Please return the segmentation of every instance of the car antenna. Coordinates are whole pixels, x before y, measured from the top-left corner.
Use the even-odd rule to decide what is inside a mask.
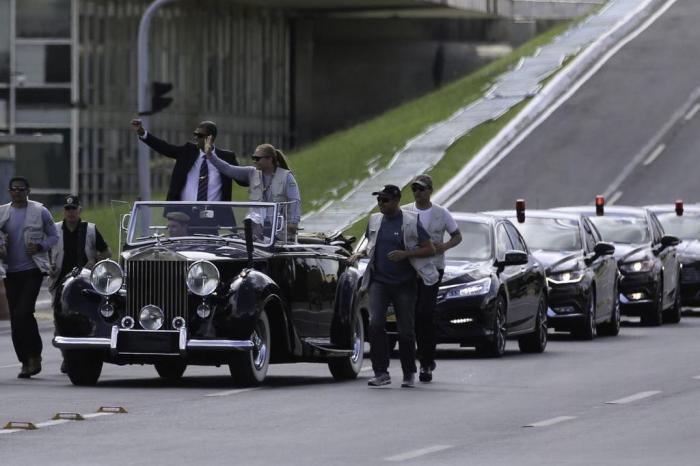
[[[253,268],[254,264],[253,256],[254,248],[253,244],[252,225],[252,221],[249,217],[244,220],[244,230],[246,249],[248,260],[248,268]]]

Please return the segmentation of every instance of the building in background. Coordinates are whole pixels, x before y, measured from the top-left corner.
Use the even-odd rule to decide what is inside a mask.
[[[221,127],[217,144],[247,155],[263,140],[288,150],[387,110],[469,72],[535,35],[549,19],[570,16],[591,7],[592,2],[479,0],[178,0],[160,9],[150,30],[150,80],[172,84],[172,105],[151,118],[151,130],[168,141],[185,142],[198,121],[212,119]],[[31,177],[33,198],[54,206],[65,193],[79,191],[88,204],[134,198],[138,193],[137,142],[128,125],[137,112],[136,45],[140,17],[151,0],[0,0],[0,184],[16,173]],[[162,157],[152,157],[152,189],[155,196],[166,191],[172,162]],[[524,3],[543,9],[532,15],[546,21],[513,20]],[[0,202],[8,201],[2,188]]]

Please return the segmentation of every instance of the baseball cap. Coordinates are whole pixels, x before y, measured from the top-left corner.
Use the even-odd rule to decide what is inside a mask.
[[[81,206],[80,201],[78,196],[76,195],[71,195],[73,194],[69,195],[65,198],[64,207],[71,207],[76,208]]]
[[[166,217],[169,220],[171,220],[183,223],[188,223],[191,221],[190,216],[189,216],[183,212],[175,211],[174,211],[167,214]]]
[[[432,178],[430,175],[425,174],[421,174],[421,175],[416,176],[413,180],[411,184],[417,184],[431,190],[433,189],[433,185]]]
[[[401,191],[399,187],[395,185],[387,184],[379,191],[373,192],[372,195],[376,196],[383,195],[387,196],[391,198],[401,198]]]

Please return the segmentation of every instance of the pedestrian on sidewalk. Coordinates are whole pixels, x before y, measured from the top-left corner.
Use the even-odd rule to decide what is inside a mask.
[[[61,285],[66,275],[76,268],[93,268],[97,261],[110,258],[112,254],[107,244],[94,223],[81,221],[81,206],[79,196],[75,195],[70,195],[65,198],[64,207],[64,217],[62,221],[55,223],[58,236],[57,244],[50,251],[51,272],[49,276],[49,291],[53,293],[54,317],[56,315],[60,301],[60,295]],[[62,361],[60,369],[62,373],[66,373],[65,361]]]
[[[432,285],[438,282],[438,272],[430,258],[434,255],[435,249],[429,235],[421,225],[417,214],[400,209],[401,190],[395,185],[385,185],[380,191],[374,192],[380,212],[370,216],[366,233],[368,244],[364,250],[351,256],[349,261],[354,262],[361,257],[370,258],[362,279],[361,292],[368,292],[370,309],[369,328],[370,351],[374,376],[367,384],[371,386],[380,386],[390,384],[389,363],[389,350],[385,326],[389,303],[393,303],[396,313],[400,356],[403,375],[402,387],[414,387],[416,367],[415,329],[414,318],[417,289],[417,274],[426,285]]]
[[[6,272],[5,285],[10,312],[12,340],[17,357],[22,364],[18,378],[28,378],[41,372],[41,361],[42,343],[34,313],[36,302],[44,276],[50,272],[48,251],[57,243],[58,237],[54,223],[50,213],[42,204],[27,199],[30,189],[29,181],[22,177],[13,177],[9,184],[11,203],[0,206],[0,230],[7,236]]]
[[[444,272],[445,266],[445,251],[458,245],[462,240],[462,236],[452,215],[447,209],[431,201],[433,186],[432,178],[426,174],[418,175],[410,185],[416,202],[402,206],[403,209],[417,214],[422,224],[430,236],[436,252],[432,259],[439,273],[439,280],[434,285],[427,285],[419,280],[418,287],[418,296],[416,306],[416,323],[417,353],[420,364],[419,381],[424,382],[432,382],[432,373],[435,369],[435,324],[434,317],[437,295]],[[445,242],[446,233],[451,237]]]

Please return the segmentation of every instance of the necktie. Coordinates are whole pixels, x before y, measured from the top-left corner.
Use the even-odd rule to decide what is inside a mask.
[[[202,156],[202,162],[199,175],[198,184],[197,201],[207,201],[208,185],[208,165],[206,159]]]

